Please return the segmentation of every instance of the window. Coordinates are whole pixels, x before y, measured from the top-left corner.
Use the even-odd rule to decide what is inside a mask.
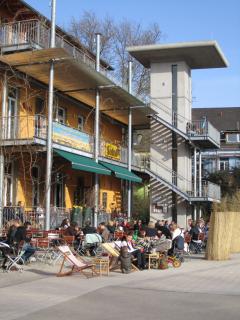
[[[228,170],[229,168],[229,159],[220,159],[220,168],[221,172],[223,170]]]
[[[78,130],[83,131],[84,125],[84,117],[79,115],[78,118],[78,126],[77,124]]]
[[[42,114],[44,113],[44,109],[45,103],[44,99],[43,99],[39,97],[37,97],[36,100],[35,112],[37,115]]]
[[[216,171],[216,159],[203,159],[203,172],[204,174],[208,174],[212,173]]]
[[[230,143],[236,143],[240,142],[240,134],[238,133],[228,133],[227,136],[227,142]]]
[[[102,206],[104,209],[105,211],[107,207],[107,192],[103,192],[102,195]]]
[[[138,134],[134,133],[133,136],[133,145],[140,145],[142,141],[143,135],[142,134]]]
[[[57,120],[56,118],[57,122],[58,122],[62,124],[65,124],[66,122],[66,110],[62,107],[58,107],[57,112]]]
[[[64,190],[65,186],[64,181],[64,177],[62,173],[57,173],[55,176],[54,183],[55,181],[54,188],[54,205],[58,208],[63,208],[65,205],[65,197]]]
[[[9,162],[5,164],[4,173],[4,206],[10,206],[12,205],[13,197],[13,163],[11,162]]]

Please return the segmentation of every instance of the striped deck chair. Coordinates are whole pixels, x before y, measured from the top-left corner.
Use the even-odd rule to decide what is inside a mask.
[[[77,273],[81,273],[87,277],[88,278],[90,273],[91,276],[98,275],[96,271],[95,272],[95,268],[94,264],[88,262],[83,259],[80,256],[78,257],[75,256],[67,245],[62,245],[64,246],[59,246],[58,248],[60,252],[63,257],[63,260],[59,271],[57,274],[58,277],[70,275],[75,272]],[[63,270],[65,263],[69,264],[71,266],[71,270],[67,272],[63,272]],[[87,272],[85,272],[87,269],[91,271],[91,273]]]

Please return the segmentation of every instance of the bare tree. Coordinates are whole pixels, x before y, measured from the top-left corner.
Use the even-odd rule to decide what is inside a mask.
[[[94,53],[96,48],[95,43],[95,34],[99,31],[102,35],[102,43],[101,54],[102,58],[112,65],[114,69],[113,73],[115,78],[124,86],[126,86],[128,81],[128,62],[130,57],[126,50],[126,47],[134,45],[139,45],[154,44],[160,41],[162,34],[158,24],[154,23],[145,28],[142,27],[141,24],[126,20],[120,22],[116,22],[111,18],[107,16],[101,20],[95,13],[86,11],[79,20],[72,19],[69,31],[75,37],[90,50]],[[144,99],[149,93],[149,71],[136,61],[133,61],[133,87],[134,93]]]

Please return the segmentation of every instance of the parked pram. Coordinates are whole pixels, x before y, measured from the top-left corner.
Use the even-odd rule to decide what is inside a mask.
[[[14,247],[9,246],[8,244],[4,242],[0,242],[0,249],[2,253],[3,259],[3,263],[2,267],[5,271],[9,271],[13,269],[19,271],[23,272],[22,264],[24,264],[24,261],[22,257],[24,253],[24,250],[19,250],[21,251],[17,252],[17,249]],[[21,262],[21,265],[18,265],[20,264]]]
[[[168,255],[174,257],[178,258],[181,262],[184,262],[184,238],[180,235],[179,234],[172,242],[172,246],[170,250],[168,251]]]
[[[81,255],[89,255],[94,256],[96,255],[101,243],[102,243],[102,238],[99,234],[95,233],[91,234],[86,234],[83,240],[83,241],[80,242],[78,248],[76,248],[76,251]]]

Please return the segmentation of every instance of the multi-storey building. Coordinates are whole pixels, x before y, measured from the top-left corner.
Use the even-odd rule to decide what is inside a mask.
[[[51,212],[46,212],[51,218],[49,227],[54,225],[54,212],[66,213],[75,205],[94,208],[96,213],[102,211],[109,213],[126,210],[123,205],[130,182],[141,182],[142,179],[131,171],[129,156],[131,149],[128,145],[128,134],[136,126],[149,126],[149,120],[146,116],[148,108],[137,98],[111,80],[111,67],[86,49],[75,39],[56,26],[55,44],[52,48],[51,22],[23,1],[17,0],[6,0],[1,2],[0,11],[0,39],[1,115],[0,196],[0,208],[16,206],[20,200],[27,211],[32,212],[38,207],[46,208],[46,194],[50,195]],[[52,122],[49,124],[49,105],[52,93],[50,85],[51,69],[53,73],[53,101]],[[46,187],[48,160],[49,156],[53,158],[51,169],[51,184]],[[48,153],[49,137],[49,126],[52,130],[50,154]],[[129,124],[129,114],[133,120]]]
[[[112,80],[111,67],[99,57],[99,34],[97,38],[98,49],[96,56],[85,48],[75,39],[58,27],[52,22],[21,0],[3,0],[0,9],[0,54],[1,99],[0,208],[13,207],[20,201],[31,214],[41,206],[45,212],[47,228],[56,225],[56,216],[61,218],[75,205],[93,208],[97,223],[97,214],[102,211],[107,213],[125,211],[131,216],[131,183],[141,183],[142,178],[150,182],[150,213],[152,218],[177,220],[182,227],[193,212],[195,217],[201,214],[201,203],[220,200],[220,187],[202,180],[201,164],[197,169],[197,162],[201,163],[202,150],[217,149],[220,145],[220,134],[207,119],[192,120],[191,91],[191,69],[221,67],[225,67],[227,63],[216,42],[207,42],[135,47],[129,49],[130,54],[146,67],[150,69],[151,82],[150,105],[146,105],[131,93],[131,80],[127,92]],[[129,79],[131,79],[131,68],[129,68]]]
[[[193,108],[192,113],[193,119],[206,119],[210,121],[220,132],[221,137],[220,142],[220,148],[216,150],[214,149],[206,151],[202,153],[202,159],[203,175],[207,177],[210,174],[220,170],[227,170],[231,171],[235,168],[240,168],[240,107],[223,107],[221,108]]]
[[[151,84],[150,89],[150,104],[155,113],[151,115],[151,135],[149,176],[151,177],[150,184],[151,195],[150,214],[157,219],[170,219],[177,220],[181,225],[185,225],[187,217],[193,214],[194,218],[201,215],[201,203],[220,200],[220,187],[202,179],[201,164],[201,155],[203,150],[220,148],[220,133],[207,119],[197,118],[192,119],[191,71],[191,69],[227,67],[227,62],[218,45],[215,41],[181,43],[166,45],[151,45],[127,48],[130,54],[146,67],[150,69]],[[199,170],[196,162],[200,163]]]

